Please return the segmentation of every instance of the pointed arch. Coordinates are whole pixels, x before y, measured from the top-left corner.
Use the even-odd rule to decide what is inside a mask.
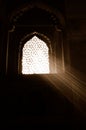
[[[47,45],[44,41],[40,39],[36,36],[33,36],[30,40],[25,43],[22,49],[22,74],[42,74],[49,73],[49,49]]]

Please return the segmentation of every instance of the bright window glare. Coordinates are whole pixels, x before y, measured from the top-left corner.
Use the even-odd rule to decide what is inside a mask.
[[[34,36],[33,38],[26,42],[22,50],[22,74],[45,74],[49,73],[49,50],[45,42],[38,38],[39,37]]]

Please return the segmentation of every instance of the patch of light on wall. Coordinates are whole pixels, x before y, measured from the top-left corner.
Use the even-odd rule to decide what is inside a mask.
[[[33,38],[26,42],[22,50],[22,74],[44,74],[49,73],[49,50],[45,42],[38,38],[39,37],[34,36]]]

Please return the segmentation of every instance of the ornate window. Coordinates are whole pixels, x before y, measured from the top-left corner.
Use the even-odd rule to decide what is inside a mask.
[[[22,49],[22,74],[46,74],[50,72],[49,63],[49,49],[47,45],[44,41],[40,39],[36,36],[33,36],[30,40],[25,43]]]
[[[48,7],[48,11],[45,5],[40,7],[38,3],[36,8],[35,9],[34,5],[28,6],[16,11],[16,13],[11,15],[9,25],[13,25],[14,26],[9,26],[8,35],[7,49],[6,56],[6,74],[9,75],[36,74],[56,74],[65,70],[65,60],[67,64],[68,63],[69,57],[68,58],[69,51],[67,51],[66,46],[68,49],[68,45],[65,41],[65,46],[64,43],[63,34],[65,34],[64,25],[65,25],[64,18],[60,13],[59,11],[55,12],[49,8]],[[35,17],[35,16],[37,16],[36,20]]]

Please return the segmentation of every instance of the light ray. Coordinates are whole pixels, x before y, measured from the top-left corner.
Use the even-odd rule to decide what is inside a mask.
[[[86,114],[86,82],[82,81],[79,77],[80,73],[78,71],[79,75],[77,77],[77,73],[74,69],[74,73],[73,74],[73,70],[71,67],[71,71],[68,71],[68,70],[64,72],[60,71],[62,72],[56,74],[50,75],[44,75],[43,77],[51,86],[52,87],[53,87],[60,91],[73,105],[74,103],[74,106],[78,108],[82,113],[84,113],[85,116]]]

